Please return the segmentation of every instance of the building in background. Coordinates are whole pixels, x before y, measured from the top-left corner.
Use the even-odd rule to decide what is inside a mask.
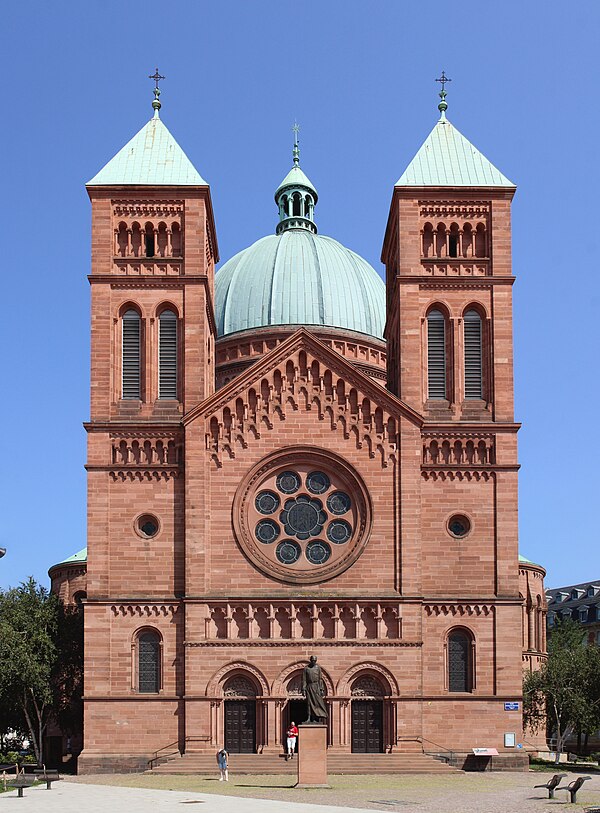
[[[386,284],[366,261],[335,240],[317,233],[317,190],[301,168],[297,137],[291,169],[275,192],[277,228],[214,271],[219,257],[210,190],[161,120],[157,88],[152,119],[87,185],[92,207],[92,313],[91,416],[88,428],[88,546],[85,578],[81,559],[52,568],[53,587],[67,599],[83,599],[85,614],[85,729],[80,771],[141,770],[159,750],[179,748],[188,770],[202,770],[222,743],[231,753],[254,754],[251,770],[264,771],[279,757],[289,719],[302,720],[301,672],[310,654],[317,655],[323,671],[328,709],[330,768],[385,752],[389,771],[414,763],[440,766],[424,754],[453,752],[457,764],[468,764],[473,747],[497,747],[494,766],[525,766],[521,705],[523,660],[532,669],[545,656],[543,568],[517,557],[517,430],[513,412],[512,286],[510,206],[516,188],[446,119],[446,93],[442,89],[439,120],[394,187],[382,253]]]
[[[547,624],[550,632],[556,623],[566,619],[570,619],[580,623],[586,631],[586,642],[593,644],[600,645],[600,579],[579,584],[556,588],[551,588],[546,591],[547,605],[548,603]]]

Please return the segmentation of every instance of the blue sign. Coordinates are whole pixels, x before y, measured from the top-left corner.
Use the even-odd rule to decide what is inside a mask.
[[[507,711],[518,711],[519,709],[519,702],[505,702],[504,705],[504,710]]]

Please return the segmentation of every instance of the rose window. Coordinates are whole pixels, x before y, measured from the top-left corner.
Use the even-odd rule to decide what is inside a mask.
[[[263,570],[281,580],[308,583],[330,578],[349,566],[361,553],[367,540],[370,527],[370,501],[365,487],[354,470],[343,460],[315,449],[299,449],[274,454],[251,471],[238,492],[234,505],[234,524],[238,539],[247,556]]]

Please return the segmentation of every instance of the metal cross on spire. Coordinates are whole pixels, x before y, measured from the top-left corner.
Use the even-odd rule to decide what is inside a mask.
[[[448,106],[445,100],[447,93],[445,90],[445,84],[452,81],[452,80],[445,75],[445,71],[443,70],[440,78],[439,78],[434,81],[441,83],[442,88],[439,94],[441,100],[438,105],[438,109],[441,114],[440,120],[445,120],[446,117],[445,114]]]
[[[299,142],[298,135],[300,128],[297,122],[295,120],[292,130],[294,133],[293,161],[295,166],[299,166]]]
[[[154,97],[155,97],[152,103],[152,106],[155,112],[154,114],[155,118],[159,118],[159,112],[161,105],[159,98],[160,94],[159,81],[165,79],[166,77],[160,74],[157,67],[154,75],[149,75],[148,79],[149,78],[155,80]]]

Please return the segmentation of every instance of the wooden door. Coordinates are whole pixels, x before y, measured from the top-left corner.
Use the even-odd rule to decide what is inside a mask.
[[[254,753],[256,740],[256,702],[244,700],[226,700],[225,705],[225,749],[231,753]]]
[[[383,702],[375,700],[357,700],[352,702],[352,753],[381,753],[383,749]]]

